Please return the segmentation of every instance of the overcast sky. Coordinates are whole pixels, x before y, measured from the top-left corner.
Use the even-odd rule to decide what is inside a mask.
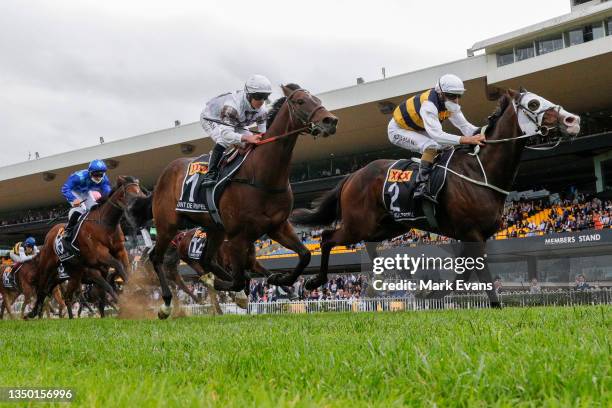
[[[222,1],[90,0],[0,0],[0,167],[28,159],[28,153],[38,151],[42,157],[97,144],[100,136],[110,141],[172,126],[176,118],[185,124],[195,121],[207,99],[224,92],[241,88],[244,81],[251,73],[263,73],[275,84],[295,82],[316,93],[355,84],[356,77],[372,80],[381,78],[381,67],[386,67],[387,77],[463,58],[475,42],[570,12],[569,0],[458,1],[355,0],[259,1],[226,0]]]

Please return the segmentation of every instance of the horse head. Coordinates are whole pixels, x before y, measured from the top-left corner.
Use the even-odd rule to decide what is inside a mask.
[[[563,139],[575,138],[580,133],[580,117],[563,109],[560,105],[555,104],[536,94],[521,88],[519,92],[509,90],[508,93],[512,98],[517,112],[519,125],[522,131],[526,134],[540,134],[545,136],[551,131],[558,131]]]
[[[281,86],[289,108],[290,116],[295,118],[304,126],[310,127],[310,133],[314,136],[318,136],[327,137],[335,134],[338,121],[338,118],[330,112],[322,105],[321,100],[307,91],[296,86]]]
[[[125,210],[132,201],[139,197],[145,197],[146,195],[140,186],[138,179],[131,176],[118,176],[115,189],[108,200],[120,208]]]

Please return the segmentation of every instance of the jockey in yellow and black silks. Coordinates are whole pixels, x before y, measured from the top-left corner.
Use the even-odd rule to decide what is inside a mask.
[[[481,135],[473,135],[480,129],[467,121],[462,112],[458,102],[465,90],[462,80],[453,74],[446,74],[441,77],[433,88],[415,95],[409,98],[395,109],[388,126],[388,138],[395,145],[422,154],[419,172],[416,180],[417,186],[414,196],[415,200],[425,198],[435,202],[429,190],[429,176],[433,167],[433,161],[439,150],[446,145],[469,144],[482,145],[485,137]],[[462,132],[463,137],[444,132],[442,128],[442,122],[447,119]]]

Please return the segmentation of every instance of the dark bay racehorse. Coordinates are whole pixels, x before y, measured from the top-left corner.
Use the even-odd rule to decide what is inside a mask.
[[[486,145],[481,147],[478,155],[468,154],[472,150],[460,149],[456,151],[450,164],[446,185],[438,196],[439,203],[436,216],[438,228],[435,232],[462,241],[462,256],[478,257],[483,256],[485,243],[501,226],[501,219],[507,192],[512,186],[526,141],[531,137],[554,129],[560,131],[563,137],[573,137],[579,133],[579,117],[566,111],[533,93],[508,90],[499,100],[496,126],[487,134]],[[338,228],[325,230],[322,234],[321,251],[321,267],[318,275],[307,281],[306,288],[311,290],[327,282],[327,275],[330,251],[337,245],[348,245],[360,242],[379,242],[402,234],[413,228],[432,230],[427,222],[395,222],[384,207],[382,190],[388,169],[394,160],[375,160],[341,181],[337,187],[323,196],[312,210],[301,209],[294,211],[291,220],[296,224],[312,226],[327,226],[337,223]],[[480,282],[492,282],[488,267],[476,271]],[[487,292],[493,306],[499,305],[496,293],[492,290]]]
[[[178,213],[175,208],[182,191],[182,184],[188,165],[193,158],[178,159],[169,164],[158,179],[152,199],[152,208],[157,230],[157,240],[150,257],[161,284],[164,302],[158,314],[161,319],[170,316],[172,295],[163,270],[162,263],[167,248],[183,221],[188,220],[207,229],[208,245],[201,259],[204,270],[213,272],[216,276],[215,289],[225,291],[236,291],[244,289],[246,281],[244,271],[248,261],[246,255],[253,242],[265,234],[298,254],[299,262],[294,272],[286,280],[297,279],[310,260],[310,253],[300,240],[287,220],[293,205],[293,196],[289,183],[289,169],[295,144],[300,133],[308,133],[325,137],[335,133],[338,119],[323,107],[320,100],[294,83],[281,87],[286,96],[275,102],[268,119],[268,130],[261,143],[252,151],[234,177],[242,182],[230,182],[220,199],[219,210],[224,226],[224,230],[216,227],[208,213]],[[216,261],[215,255],[226,236],[231,254],[232,273],[231,280],[222,280],[230,277]],[[140,218],[135,210],[133,216]]]
[[[128,255],[124,245],[125,239],[119,223],[124,211],[131,200],[138,197],[146,197],[139,185],[138,180],[128,176],[118,176],[117,185],[108,198],[101,200],[98,206],[91,209],[81,227],[76,240],[80,249],[80,254],[77,259],[70,260],[65,266],[72,279],[76,279],[80,283],[86,268],[97,270],[112,268],[126,281],[129,264]],[[44,299],[59,282],[57,278],[57,269],[60,263],[54,249],[54,241],[60,230],[64,228],[64,224],[58,224],[53,226],[46,236],[44,244],[39,255],[40,279],[39,279],[36,305],[26,317],[33,318],[40,314]],[[93,281],[105,289],[116,302],[116,294],[110,285],[100,274],[92,273]],[[77,263],[71,267],[71,262]]]

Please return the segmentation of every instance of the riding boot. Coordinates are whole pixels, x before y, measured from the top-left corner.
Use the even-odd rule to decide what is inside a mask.
[[[205,175],[202,180],[202,185],[205,187],[213,186],[216,183],[218,175],[218,170],[221,159],[226,148],[220,144],[216,144],[213,149],[209,159],[208,167],[208,171]]]
[[[436,204],[438,203],[431,194],[429,182],[430,175],[432,171],[433,167],[433,163],[426,161],[422,160],[419,167],[419,172],[417,176],[416,181],[417,186],[414,195],[414,199],[417,200],[426,199]]]
[[[64,233],[64,237],[67,242],[71,242],[73,238],[73,236],[74,230],[79,218],[82,215],[77,211],[73,211],[69,218],[68,223],[65,228]]]

